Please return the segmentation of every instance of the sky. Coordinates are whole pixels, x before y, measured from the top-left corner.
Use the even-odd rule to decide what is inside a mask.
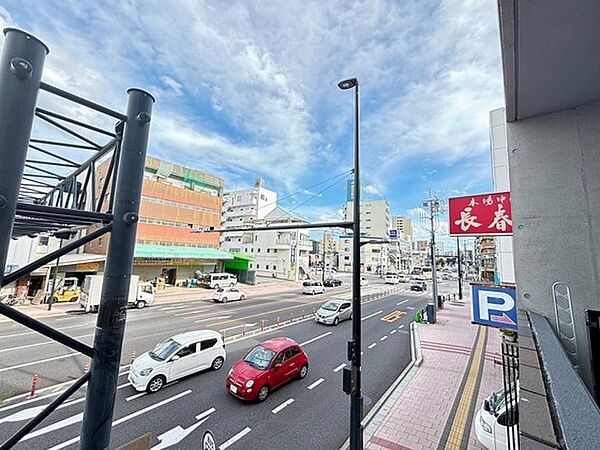
[[[489,111],[504,105],[496,2],[476,0],[261,1],[159,1],[1,0],[0,26],[15,26],[34,34],[50,48],[44,72],[44,81],[124,112],[128,87],[141,87],[156,96],[148,154],[206,171],[224,179],[226,190],[251,186],[259,176],[285,200],[281,204],[311,221],[337,220],[347,196],[343,174],[352,167],[354,109],[352,92],[339,90],[335,84],[345,78],[358,77],[361,91],[361,167],[363,199],[388,199],[392,215],[412,215],[419,235],[425,232],[418,219],[419,208],[431,187],[440,198],[489,191],[491,186],[488,126]],[[85,118],[87,113],[78,108],[72,112]]]

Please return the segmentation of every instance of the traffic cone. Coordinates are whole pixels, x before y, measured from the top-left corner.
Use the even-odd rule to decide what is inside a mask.
[[[29,400],[33,399],[37,396],[36,395],[35,391],[37,386],[38,380],[38,372],[36,371],[33,376],[32,381],[31,390],[29,396],[26,398]]]
[[[136,353],[134,350],[132,353],[131,359],[131,363],[132,365],[136,357]]]
[[[264,329],[264,325],[265,321],[263,320],[259,321],[261,322],[261,331],[265,330]]]
[[[305,317],[305,311],[303,308],[302,313],[302,319],[306,318]]]
[[[278,328],[280,325],[280,318],[281,317],[277,316],[276,324]]]
[[[290,313],[290,323],[292,323],[294,319],[293,313],[291,311]]]

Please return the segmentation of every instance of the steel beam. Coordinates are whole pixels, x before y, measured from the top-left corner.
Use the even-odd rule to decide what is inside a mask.
[[[305,229],[326,228],[352,228],[354,223],[353,221],[345,221],[343,222],[306,223],[290,223],[278,225],[270,225],[254,227],[215,228],[209,228],[193,231],[195,233],[212,233],[241,232],[266,231],[273,230]]]
[[[48,49],[44,43],[29,34],[17,29],[9,28],[4,30],[5,38],[0,59],[0,283],[3,277],[8,249],[11,238],[13,225],[19,194],[19,188],[24,171],[26,155],[33,121],[39,86]]]
[[[94,126],[71,118],[48,110],[37,107],[36,112],[40,113],[47,116],[59,119],[92,131],[112,137],[117,137],[114,133],[108,131]]]
[[[130,89],[127,113],[127,122],[122,143],[116,191],[112,193],[115,197],[113,226],[105,268],[105,272],[94,341],[94,356],[91,366],[91,375],[87,390],[87,396],[81,432],[81,448],[88,450],[102,450],[110,448],[111,431],[127,311],[127,302],[131,277],[136,233],[150,124],[152,108],[154,101],[153,97],[146,92],[136,89]]]

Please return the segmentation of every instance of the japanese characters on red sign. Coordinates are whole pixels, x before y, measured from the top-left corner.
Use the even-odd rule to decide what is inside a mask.
[[[452,198],[449,199],[449,228],[451,236],[462,236],[466,235],[475,236],[498,235],[512,235],[512,218],[510,192],[503,192]]]

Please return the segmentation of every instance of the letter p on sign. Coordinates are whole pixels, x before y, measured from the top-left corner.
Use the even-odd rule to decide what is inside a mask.
[[[516,294],[514,288],[480,286],[472,285],[472,322],[483,325],[516,330],[517,326]]]

